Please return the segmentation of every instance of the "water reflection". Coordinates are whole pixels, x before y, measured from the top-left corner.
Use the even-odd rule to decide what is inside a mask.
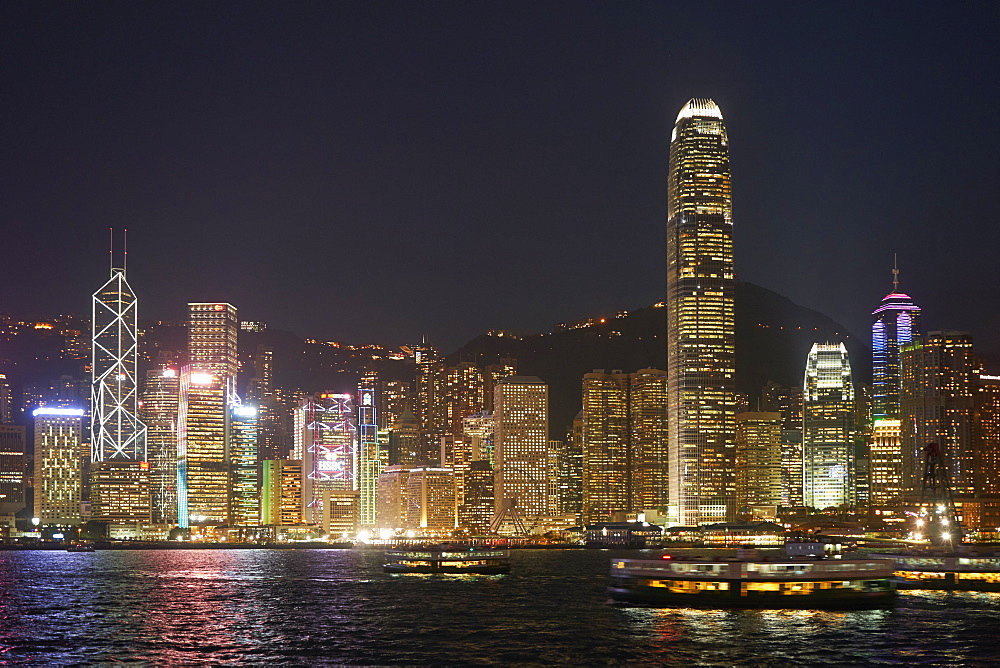
[[[660,609],[621,608],[605,604],[609,554],[586,551],[516,551],[509,576],[383,574],[380,551],[303,551],[213,550],[74,553],[0,553],[0,653],[0,661],[38,664],[124,662],[164,664],[296,664],[329,663],[486,665],[491,664],[722,664],[822,662],[856,665],[902,657],[908,662],[986,662],[995,655],[993,635],[1000,619],[1000,594],[903,593],[896,609],[852,612]]]

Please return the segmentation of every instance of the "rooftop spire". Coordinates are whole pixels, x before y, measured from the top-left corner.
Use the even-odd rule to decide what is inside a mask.
[[[898,254],[894,253],[894,266],[892,271],[893,277],[893,293],[898,293],[898,282],[899,271],[898,266],[897,255]]]

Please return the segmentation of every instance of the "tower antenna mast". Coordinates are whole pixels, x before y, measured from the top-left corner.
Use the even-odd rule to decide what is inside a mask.
[[[894,267],[892,271],[893,277],[893,293],[898,293],[898,282],[899,271],[898,266],[897,255],[898,254],[894,253]]]

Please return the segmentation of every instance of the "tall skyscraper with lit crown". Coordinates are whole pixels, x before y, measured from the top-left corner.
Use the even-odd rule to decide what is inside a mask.
[[[667,255],[667,334],[669,493],[671,520],[684,525],[723,520],[732,513],[735,502],[734,430],[735,392],[735,286],[733,256],[731,181],[728,139],[720,108],[713,100],[696,98],[689,101],[678,114],[671,138],[668,184]]]
[[[91,433],[92,515],[94,519],[123,523],[150,522],[150,512],[146,442],[146,429],[138,416],[137,371],[137,299],[127,281],[124,260],[121,268],[112,267],[108,281],[92,296],[92,348]],[[127,504],[121,502],[126,496],[131,500]]]
[[[872,429],[869,447],[870,500],[872,508],[889,508],[897,506],[903,492],[903,452],[901,436],[901,348],[913,342],[919,335],[920,308],[914,304],[911,298],[899,290],[898,278],[899,270],[893,266],[893,288],[873,313],[872,337],[873,363],[872,406]]]
[[[847,350],[843,343],[813,344],[807,359],[803,388],[803,492],[805,505],[821,510],[853,502],[851,489],[853,469],[854,393],[851,368]]]

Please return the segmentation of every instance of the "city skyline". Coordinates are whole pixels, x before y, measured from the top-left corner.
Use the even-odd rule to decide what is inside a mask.
[[[939,35],[937,23],[917,10],[902,28],[888,9],[874,8],[858,23],[853,13],[797,7],[776,24],[741,8],[617,8],[588,5],[573,14],[578,23],[566,26],[558,9],[525,11],[524,21],[481,8],[419,10],[441,20],[440,43],[432,50],[406,28],[414,13],[309,8],[276,16],[247,12],[239,24],[296,47],[280,53],[234,29],[212,30],[219,18],[198,13],[153,24],[157,15],[73,7],[58,15],[30,7],[15,8],[10,23],[24,27],[5,45],[4,76],[13,100],[6,125],[13,156],[3,188],[8,239],[18,250],[0,277],[17,288],[2,309],[42,317],[42,304],[64,313],[87,297],[75,277],[98,276],[108,227],[129,227],[132,253],[145,259],[129,273],[146,315],[179,320],[189,299],[237,303],[248,317],[308,336],[399,344],[428,337],[446,351],[490,328],[544,331],[553,324],[662,300],[663,185],[667,137],[674,110],[692,95],[714,98],[727,110],[737,178],[737,275],[831,316],[862,340],[894,251],[899,254],[904,290],[920,301],[929,327],[972,331],[983,354],[998,355],[996,315],[971,305],[995,299],[998,288],[987,278],[995,232],[986,191],[965,188],[958,173],[994,174],[995,135],[986,124],[998,93],[976,85],[997,57],[974,12]],[[338,253],[333,276],[364,276],[325,293],[319,309],[306,285],[330,279],[324,254],[344,246],[372,253]],[[417,73],[452,63],[443,79],[368,78],[411,58]],[[677,35],[666,27],[707,20],[713,21],[725,47],[709,53],[699,30]],[[235,72],[226,51],[254,53],[264,69]],[[157,69],[160,59],[175,58],[184,74],[183,86]],[[365,42],[353,32],[384,18],[387,34]],[[942,39],[962,44],[958,49],[892,49]],[[892,114],[893,123],[875,125],[866,109]],[[470,60],[477,38],[493,45],[488,54]],[[181,46],[173,40],[189,22],[198,27]],[[819,49],[801,28],[822,25]],[[414,112],[388,111],[396,93]],[[521,38],[516,51],[499,38],[505,30]],[[336,25],[340,39],[320,40],[321,28]],[[122,51],[97,51],[85,33]],[[899,52],[930,67],[903,68]],[[380,263],[363,267],[354,259],[374,253]],[[49,69],[63,73],[54,81],[32,74]],[[149,36],[148,45],[123,38],[132,32]],[[870,76],[861,82],[852,74],[863,63]]]

